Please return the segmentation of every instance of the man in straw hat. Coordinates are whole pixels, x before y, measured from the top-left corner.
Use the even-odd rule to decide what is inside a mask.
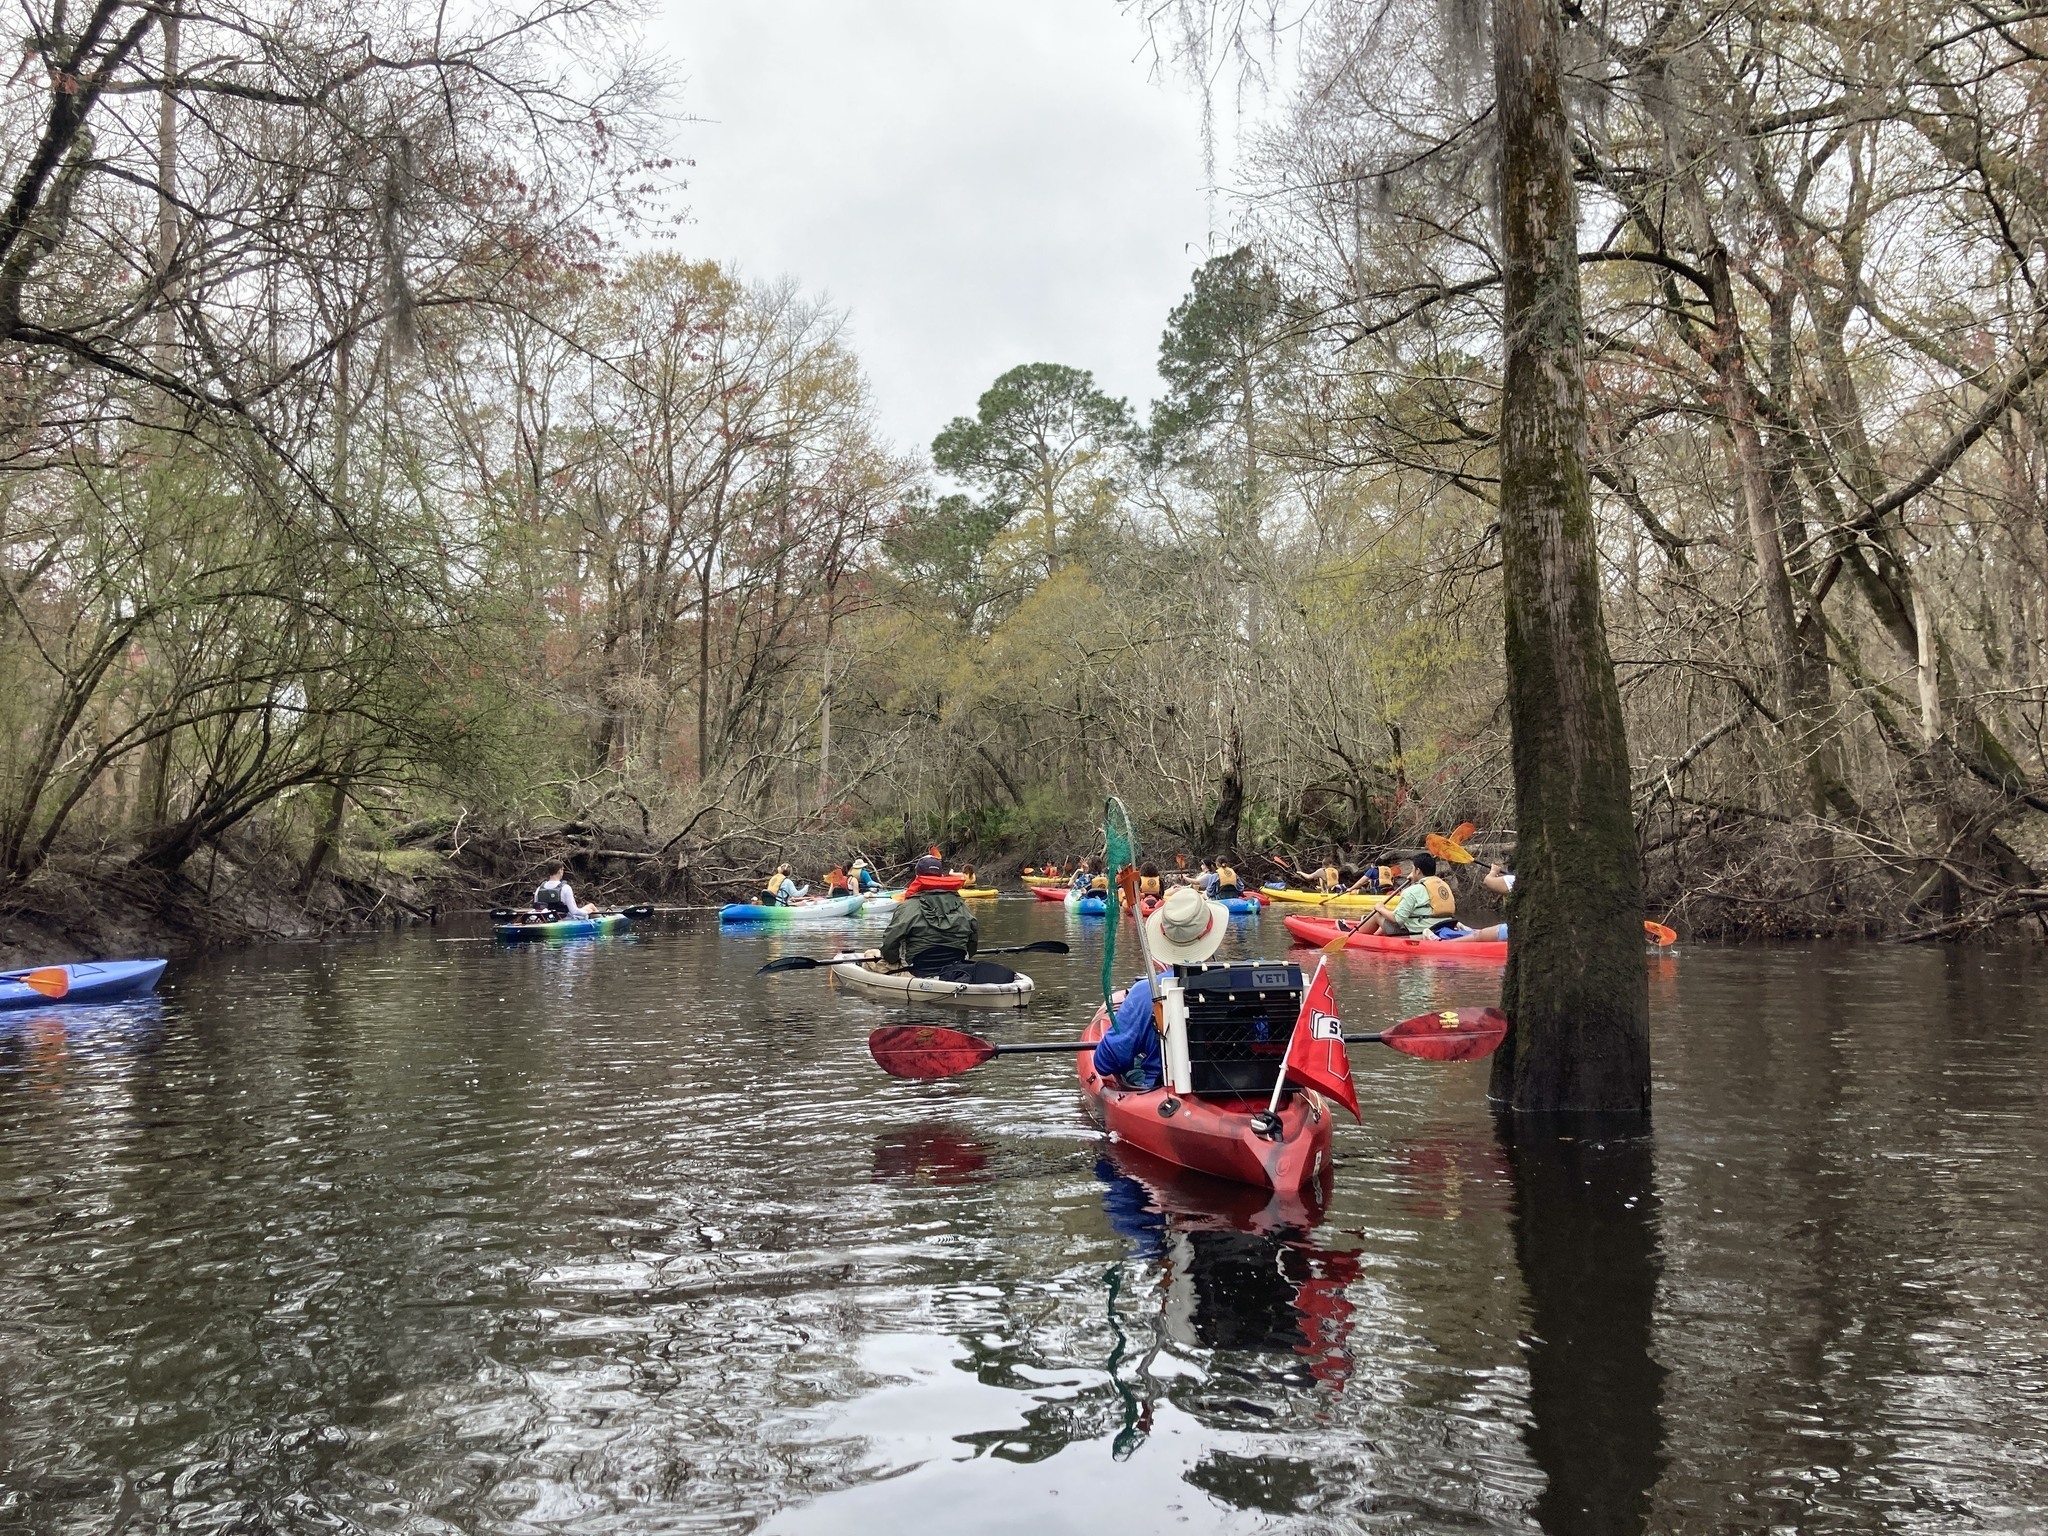
[[[1212,958],[1226,935],[1230,911],[1220,903],[1209,900],[1190,886],[1173,887],[1144,923],[1152,960],[1159,965],[1196,964]],[[1118,1077],[1135,1089],[1156,1088],[1164,1074],[1160,1043],[1154,1023],[1152,978],[1148,976],[1133,984],[1118,1007],[1111,1027],[1096,1047],[1092,1063],[1098,1075]]]

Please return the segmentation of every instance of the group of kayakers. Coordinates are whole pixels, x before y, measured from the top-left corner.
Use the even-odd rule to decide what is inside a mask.
[[[1171,886],[1186,886],[1217,900],[1245,895],[1236,870],[1226,863],[1204,859],[1193,874],[1180,867],[1170,876],[1164,876],[1153,861],[1145,861],[1139,867],[1139,894],[1141,898],[1159,898]],[[1024,874],[1066,880],[1070,889],[1081,894],[1106,895],[1109,881],[1103,857],[1077,859],[1070,875],[1063,875],[1057,863],[1025,868]]]

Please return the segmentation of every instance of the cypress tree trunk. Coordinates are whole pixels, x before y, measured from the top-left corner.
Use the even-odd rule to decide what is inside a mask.
[[[1555,0],[1493,0],[1494,54],[1501,150],[1500,205],[1504,270],[1505,377],[1501,421],[1501,506],[1508,698],[1518,819],[1517,884],[1509,905],[1513,939],[1502,999],[1513,1027],[1493,1066],[1492,1092],[1500,1107],[1516,1112],[1648,1110],[1650,1085],[1640,866],[1630,803],[1630,765],[1619,695],[1605,638],[1585,456],[1586,416],[1575,199],[1560,75],[1561,12]]]

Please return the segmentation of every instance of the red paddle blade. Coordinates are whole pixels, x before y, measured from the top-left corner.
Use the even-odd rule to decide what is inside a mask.
[[[987,1040],[963,1032],[932,1026],[889,1026],[872,1031],[869,1041],[871,1055],[884,1072],[899,1078],[932,1079],[958,1075],[994,1057],[997,1048]]]
[[[1644,926],[1647,935],[1660,947],[1668,947],[1676,943],[1678,937],[1675,931],[1667,926],[1645,919]]]
[[[1475,823],[1465,821],[1458,824],[1449,835],[1452,842],[1461,844],[1478,830]]]
[[[1381,1041],[1387,1046],[1422,1059],[1444,1061],[1476,1060],[1491,1054],[1504,1040],[1509,1021],[1501,1010],[1490,1007],[1478,1010],[1443,1010],[1411,1017],[1382,1032]]]
[[[19,978],[21,982],[42,995],[52,999],[61,999],[67,995],[70,989],[70,974],[64,966],[42,968],[31,971]]]

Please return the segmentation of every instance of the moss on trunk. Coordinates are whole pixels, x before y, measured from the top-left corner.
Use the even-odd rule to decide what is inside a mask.
[[[1586,411],[1575,199],[1560,73],[1560,11],[1548,0],[1494,0],[1494,47],[1500,131],[1506,361],[1501,426],[1501,514],[1508,692],[1518,824],[1517,885],[1509,904],[1514,939],[1502,999],[1514,1027],[1493,1066],[1493,1095],[1514,1112],[1646,1110],[1650,1089],[1640,864],[1631,809],[1629,757],[1621,705],[1605,637],[1585,459]]]

